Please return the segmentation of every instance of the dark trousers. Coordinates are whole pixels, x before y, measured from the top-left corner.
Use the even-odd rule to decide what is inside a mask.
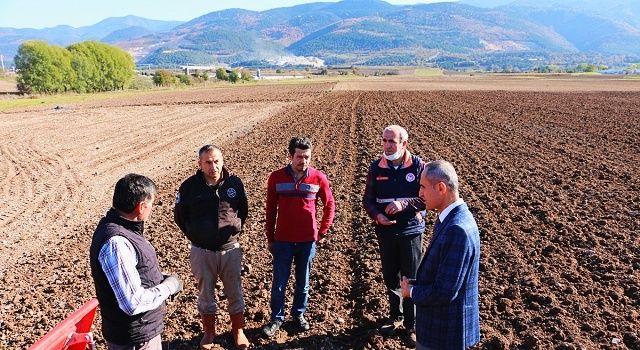
[[[403,316],[404,318],[403,323],[406,329],[410,329],[415,327],[415,306],[410,298],[403,299],[392,291],[400,291],[400,280],[403,275],[414,280],[422,255],[422,234],[406,237],[398,237],[394,235],[383,234],[378,236],[379,249],[380,253],[383,277],[389,300],[390,309],[389,316],[394,319]]]

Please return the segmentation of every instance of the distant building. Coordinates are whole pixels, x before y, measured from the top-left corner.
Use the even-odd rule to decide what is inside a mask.
[[[188,75],[194,72],[214,72],[217,68],[216,66],[210,65],[183,65],[179,67]]]

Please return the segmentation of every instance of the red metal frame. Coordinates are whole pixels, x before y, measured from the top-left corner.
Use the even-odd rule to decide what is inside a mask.
[[[28,349],[31,350],[85,350],[89,345],[91,349],[95,349],[91,327],[94,320],[96,311],[99,304],[97,299],[93,298],[87,302],[57,325],[43,337]]]

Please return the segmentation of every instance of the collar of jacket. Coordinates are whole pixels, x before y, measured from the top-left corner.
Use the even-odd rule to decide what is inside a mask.
[[[106,217],[108,221],[114,223],[123,227],[128,230],[140,235],[143,235],[144,229],[144,221],[131,221],[122,217],[119,213],[115,208],[112,208],[107,212]]]
[[[216,186],[221,186],[226,179],[229,178],[230,174],[226,167],[223,166],[220,180]],[[202,181],[206,186],[209,186],[206,181],[204,174],[199,168],[196,173]]]
[[[295,178],[293,170],[291,164],[288,164],[286,167],[286,173]],[[310,168],[311,168],[309,165],[305,171],[303,177],[307,177],[309,176]]]
[[[413,163],[411,154],[409,150],[407,149],[404,154],[403,158],[403,162],[401,168],[406,168],[410,167]],[[383,154],[378,165],[381,168],[388,168],[389,166],[389,161],[385,158]]]

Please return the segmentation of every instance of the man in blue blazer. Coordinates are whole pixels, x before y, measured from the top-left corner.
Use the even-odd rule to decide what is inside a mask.
[[[476,222],[464,201],[458,195],[458,178],[454,168],[449,162],[440,160],[427,163],[420,179],[420,198],[425,202],[427,210],[434,210],[439,214],[430,243],[419,266],[415,281],[404,277],[401,283],[403,297],[412,299],[416,307],[416,334],[418,350],[427,349],[439,350],[446,349],[465,349],[478,343],[480,339],[478,291],[478,279],[480,252],[479,232]]]

